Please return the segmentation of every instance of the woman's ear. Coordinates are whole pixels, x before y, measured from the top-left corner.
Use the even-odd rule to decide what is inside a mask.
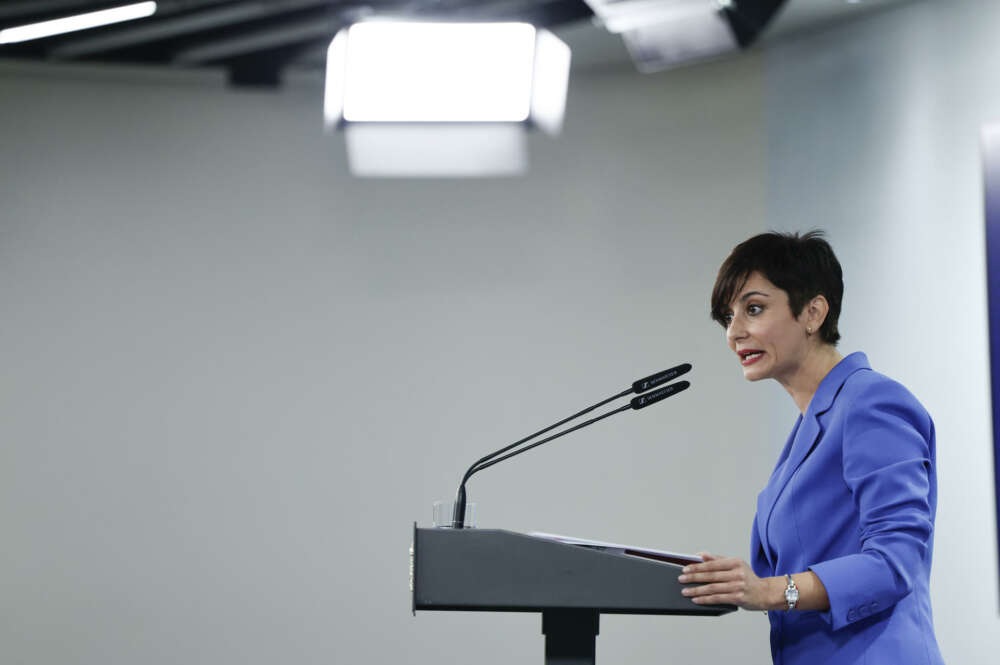
[[[808,304],[806,309],[807,313],[807,324],[814,331],[818,332],[824,322],[829,310],[829,304],[824,295],[816,295]]]

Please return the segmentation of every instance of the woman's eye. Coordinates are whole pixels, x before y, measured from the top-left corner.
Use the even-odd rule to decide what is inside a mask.
[[[764,307],[760,305],[754,304],[750,304],[747,308],[748,313],[752,315],[757,314],[763,311]]]

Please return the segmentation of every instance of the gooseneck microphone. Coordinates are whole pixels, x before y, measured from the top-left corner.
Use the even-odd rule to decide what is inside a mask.
[[[452,521],[452,528],[464,528],[466,493],[465,486],[468,480],[474,473],[560,437],[626,410],[638,410],[654,404],[688,388],[691,384],[686,380],[667,385],[663,385],[690,371],[693,366],[689,363],[685,363],[634,381],[630,388],[603,400],[558,422],[483,457],[472,464],[463,476],[457,492]],[[633,393],[638,395],[627,404],[509,453],[516,447],[613,401]]]
[[[685,363],[675,367],[665,370],[633,382],[631,392],[640,394],[674,379],[686,373],[692,369],[691,363]],[[629,394],[627,390],[624,394]]]

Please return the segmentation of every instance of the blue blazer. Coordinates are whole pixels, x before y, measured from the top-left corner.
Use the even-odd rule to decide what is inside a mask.
[[[925,409],[902,385],[872,370],[864,353],[854,353],[841,360],[821,382],[804,415],[799,417],[765,489],[759,494],[751,538],[751,562],[756,575],[766,577],[813,571],[825,586],[831,606],[828,611],[769,611],[772,658],[775,665],[833,665],[898,663],[908,665],[944,665],[934,634],[929,589],[937,493],[934,424]]]

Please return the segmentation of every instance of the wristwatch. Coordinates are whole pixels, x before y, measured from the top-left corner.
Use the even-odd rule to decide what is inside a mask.
[[[788,583],[785,592],[785,598],[787,605],[787,610],[789,611],[794,610],[799,598],[799,591],[797,588],[795,583],[790,574],[786,574],[787,581]]]

